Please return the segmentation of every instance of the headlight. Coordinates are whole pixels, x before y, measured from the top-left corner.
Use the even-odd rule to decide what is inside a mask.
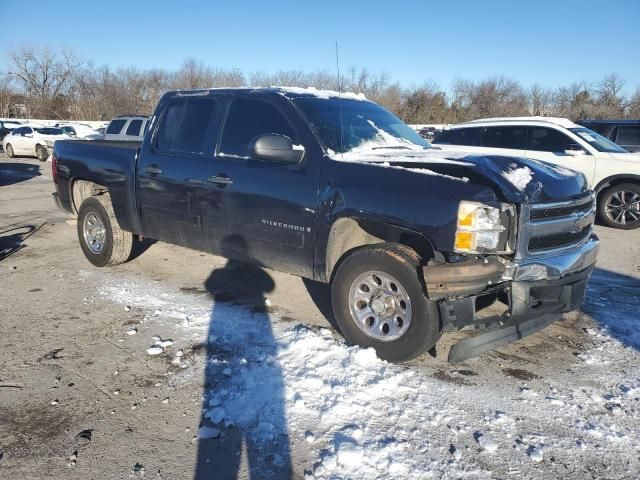
[[[53,147],[54,141],[48,140],[44,140],[45,145],[49,147]]]
[[[460,253],[484,253],[511,252],[509,237],[510,217],[507,213],[514,210],[507,205],[503,208],[496,208],[478,202],[462,201],[459,205],[454,250]]]

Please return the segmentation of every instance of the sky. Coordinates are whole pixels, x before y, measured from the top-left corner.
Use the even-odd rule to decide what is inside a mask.
[[[217,2],[213,0],[100,0],[28,1],[0,0],[0,71],[8,69],[10,49],[25,45],[71,48],[78,56],[99,66],[177,69],[186,58],[193,57],[211,66],[256,71],[274,72],[283,69],[322,70],[335,72],[335,41],[339,44],[341,68],[364,67],[374,73],[386,73],[406,87],[431,81],[446,89],[458,78],[475,80],[503,74],[528,86],[539,83],[550,88],[582,80],[596,82],[613,71],[626,80],[626,89],[631,91],[640,86],[640,0],[524,1],[374,1],[255,1]]]

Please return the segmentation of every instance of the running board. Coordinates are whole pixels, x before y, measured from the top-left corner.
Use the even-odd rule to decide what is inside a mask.
[[[548,314],[537,318],[514,325],[491,330],[486,332],[460,341],[453,346],[450,351],[448,357],[448,362],[453,364],[461,362],[508,343],[515,341],[532,334],[542,329],[561,318],[562,314]]]

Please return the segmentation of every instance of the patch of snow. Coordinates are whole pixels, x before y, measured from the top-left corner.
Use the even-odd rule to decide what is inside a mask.
[[[161,354],[164,350],[159,346],[152,346],[146,350],[147,354],[152,355],[152,356]]]
[[[527,453],[530,459],[535,462],[541,462],[543,459],[543,455],[541,451],[535,447],[534,448],[533,446],[528,449]]]
[[[497,445],[495,441],[490,437],[486,434],[478,432],[476,439],[481,449],[490,453],[494,453],[497,449]]]
[[[273,86],[271,87],[288,96],[303,95],[309,95],[320,98],[326,99],[339,97],[343,99],[366,101],[367,99],[363,93],[345,92],[340,92],[332,90],[321,90],[314,87],[309,87],[305,88],[301,87]]]
[[[503,173],[504,178],[505,178],[515,187],[519,190],[523,191],[531,181],[533,177],[532,171],[527,167],[517,167]]]
[[[426,368],[392,365],[377,358],[373,350],[349,346],[329,329],[312,328],[292,322],[279,322],[277,314],[257,315],[249,309],[176,292],[155,282],[108,280],[98,272],[103,298],[148,311],[148,328],[173,328],[172,337],[185,336],[180,342],[209,342],[213,351],[234,352],[230,355],[209,358],[217,375],[215,387],[206,392],[205,416],[218,431],[232,424],[258,445],[268,447],[288,435],[288,440],[302,439],[312,458],[307,468],[318,479],[341,478],[366,479],[373,478],[404,479],[478,477],[490,478],[496,472],[527,478],[540,478],[538,459],[552,455],[577,479],[585,466],[606,463],[614,469],[606,473],[613,477],[620,459],[640,458],[640,376],[637,369],[640,354],[608,334],[617,326],[614,312],[607,321],[607,328],[592,328],[594,345],[585,344],[581,353],[608,360],[589,364],[577,358],[567,369],[551,370],[542,365],[537,367],[546,372],[543,380],[526,383],[510,377],[493,377],[467,385],[439,380]],[[483,364],[482,357],[471,361],[470,366]],[[188,329],[181,325],[186,315],[190,318]],[[223,375],[223,367],[234,371],[232,376]],[[550,470],[549,479],[561,471]],[[628,316],[637,318],[637,310]]]

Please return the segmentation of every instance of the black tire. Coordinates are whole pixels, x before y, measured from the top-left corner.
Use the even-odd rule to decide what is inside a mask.
[[[89,261],[97,267],[112,266],[126,262],[131,255],[133,246],[133,234],[122,230],[117,222],[109,194],[103,194],[87,198],[82,203],[79,210],[77,225],[77,230],[80,244],[84,254]],[[89,216],[93,220],[97,218],[102,224],[104,228],[104,239],[102,248],[95,252],[95,244],[93,249],[85,235],[85,222]]]
[[[420,259],[414,250],[399,244],[386,243],[361,247],[349,254],[339,265],[333,277],[331,284],[332,304],[337,323],[347,342],[365,347],[371,347],[375,349],[379,357],[390,362],[404,362],[422,354],[434,346],[441,335],[439,314],[436,304],[426,297],[419,272]],[[350,289],[359,276],[371,271],[381,272],[397,279],[408,295],[412,311],[410,322],[406,330],[399,338],[388,341],[376,340],[364,332],[357,324],[350,307]]]
[[[36,156],[40,162],[44,162],[47,160],[48,154],[47,149],[41,145],[36,145],[36,150],[35,148]]]
[[[640,184],[625,183],[610,187],[603,191],[598,196],[598,216],[601,223],[612,228],[630,230],[640,227],[640,202]],[[634,201],[634,204],[627,203],[627,210],[623,211],[614,207],[620,204],[620,200],[625,200],[628,202]]]
[[[12,144],[7,144],[6,149],[6,153],[9,159],[10,158],[14,158],[15,156],[13,148],[11,145]]]

